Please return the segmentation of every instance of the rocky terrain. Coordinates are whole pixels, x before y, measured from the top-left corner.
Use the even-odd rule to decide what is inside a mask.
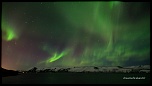
[[[108,67],[104,66],[100,67],[91,66],[77,67],[53,67],[45,69],[39,69],[35,67],[27,71],[24,71],[24,73],[29,73],[34,72],[38,73],[45,72],[77,72],[81,73],[88,72],[94,72],[109,73],[150,73],[150,65],[141,65],[139,66],[132,66],[124,67],[118,66]]]
[[[88,72],[92,73],[90,72],[95,73],[150,73],[150,65],[142,65],[138,66],[133,66],[123,67],[119,66],[107,67],[109,66],[105,67],[107,66],[98,67],[92,66],[76,67],[53,67],[45,69],[43,68],[44,69],[39,69],[36,67],[34,67],[26,71],[19,71],[9,70],[2,68],[1,69],[2,73],[2,77],[8,76],[12,76],[24,73],[41,73],[48,72],[55,73],[62,72],[77,73],[90,73]]]

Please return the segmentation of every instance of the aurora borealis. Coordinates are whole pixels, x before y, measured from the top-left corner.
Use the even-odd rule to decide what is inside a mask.
[[[1,24],[2,36],[2,67],[9,69],[27,69],[35,66],[41,68],[57,66],[69,67],[76,66],[122,66],[141,65],[150,64],[150,3],[146,2],[120,2],[116,1],[102,2],[95,2],[90,2],[2,2],[2,20]]]

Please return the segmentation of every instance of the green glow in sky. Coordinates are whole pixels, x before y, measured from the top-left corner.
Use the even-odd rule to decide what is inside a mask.
[[[7,39],[5,40],[9,41],[13,39],[14,37],[15,39],[15,34],[13,30],[12,29],[8,29],[7,32]]]
[[[144,59],[148,59],[145,57],[149,52],[150,48],[148,47],[145,48],[137,45],[137,41],[140,41],[145,45],[142,40],[146,38],[150,39],[149,32],[148,32],[150,28],[149,27],[150,23],[149,18],[148,16],[135,23],[129,23],[131,22],[123,23],[127,19],[123,18],[122,20],[121,16],[123,16],[124,8],[123,10],[124,6],[123,3],[117,1],[113,1],[111,2],[106,2],[84,3],[86,2],[78,3],[73,3],[73,4],[69,2],[67,3],[58,3],[62,13],[73,27],[77,27],[76,29],[81,31],[85,31],[91,34],[95,34],[98,38],[95,43],[92,41],[95,41],[90,38],[94,35],[87,35],[89,34],[82,35],[83,33],[74,32],[78,34],[71,39],[73,41],[77,41],[77,43],[82,43],[86,45],[83,45],[84,50],[81,53],[81,54],[76,62],[75,58],[78,56],[74,56],[74,58],[70,58],[71,61],[73,61],[73,65],[81,66],[90,64],[93,65],[124,65],[127,60],[134,58],[139,58],[136,60]],[[141,51],[138,50],[134,48],[134,44],[135,45],[143,50]],[[68,60],[62,60],[65,65],[69,63]],[[70,48],[70,49],[74,48],[75,49],[80,46],[75,46]],[[147,45],[150,45],[149,44],[148,40],[146,40]],[[67,57],[63,57],[68,59],[70,59]],[[90,44],[93,43],[93,45]],[[87,16],[85,15],[88,14]],[[76,51],[71,51],[74,52]],[[139,54],[140,51],[140,55]]]
[[[68,43],[66,48],[70,50],[72,52],[64,54],[64,49],[60,54],[58,53],[54,53],[54,51],[58,51],[55,49],[47,46],[43,46],[43,50],[48,52],[51,55],[47,61],[46,59],[46,63],[52,63],[51,65],[73,66],[98,65],[98,66],[103,65],[112,66],[119,65],[123,65],[127,64],[125,62],[130,60],[131,59],[137,59],[137,61],[140,61],[148,58],[148,54],[150,50],[150,48],[145,46],[145,47],[142,45],[149,45],[147,38],[149,39],[150,38],[149,34],[150,24],[149,18],[148,16],[135,23],[124,23],[120,22],[126,20],[124,19],[119,18],[123,15],[123,4],[121,2],[113,1],[111,2],[99,2],[89,3],[91,2],[85,3],[87,2],[77,3],[68,2],[66,3],[62,2],[56,3],[56,5],[61,14],[65,16],[70,27],[70,31],[72,31],[72,33],[68,39],[67,37],[65,41]],[[138,42],[136,41],[141,41],[142,47],[136,44]],[[61,58],[62,58],[59,63],[55,61],[60,59]],[[146,42],[144,44],[143,42],[144,38]],[[80,31],[83,31],[87,33],[83,33]],[[79,45],[82,44],[82,46]],[[137,49],[140,48],[140,50]],[[85,15],[88,14],[87,16]]]
[[[109,3],[111,10],[115,4],[116,5],[120,3],[119,1],[110,1]]]
[[[7,60],[10,59],[14,62],[17,60],[22,63],[27,64],[27,61],[32,67],[34,63],[40,67],[63,66],[118,66],[118,65],[122,66],[135,65],[148,64],[150,57],[150,3],[136,2],[102,1],[97,2],[91,1],[93,2],[42,2],[34,3],[36,2],[27,3],[3,3],[3,12],[2,23],[2,30],[3,34],[2,36],[4,40],[3,52],[8,53],[7,44],[6,42],[16,39],[16,47],[14,49],[14,43],[12,43],[12,48],[10,48],[10,52],[12,50],[13,54],[3,54],[3,58],[5,59],[5,65],[7,65]],[[20,34],[20,39],[17,39],[19,36]],[[13,59],[10,58],[14,55]],[[27,60],[25,63],[25,57]],[[20,60],[17,59],[20,58]]]
[[[17,36],[17,35],[14,28],[13,27],[9,25],[9,23],[3,20],[2,21],[2,32],[6,34],[1,35],[3,36],[1,37],[7,41],[10,41],[18,37]]]
[[[53,62],[63,57],[69,53],[69,50],[68,49],[61,52],[62,53],[56,53],[58,52],[53,53],[51,50],[47,49],[47,50],[51,52],[48,52],[51,54],[52,52],[53,55],[47,58],[49,58],[50,59],[46,60],[46,63],[50,62],[48,63]]]
[[[66,55],[63,51],[62,53],[58,55],[56,52],[51,58],[50,56],[49,62],[53,62],[59,59],[65,55]]]

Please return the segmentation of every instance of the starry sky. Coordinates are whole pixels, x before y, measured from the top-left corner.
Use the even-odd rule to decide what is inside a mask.
[[[39,68],[44,68],[58,66],[63,67],[86,66],[121,66],[144,65],[150,65],[150,3],[146,2],[120,2],[116,1],[102,2],[95,1],[97,2],[2,2],[2,20],[1,24],[2,38],[2,68],[17,70],[22,69],[27,69],[31,68],[35,66]]]

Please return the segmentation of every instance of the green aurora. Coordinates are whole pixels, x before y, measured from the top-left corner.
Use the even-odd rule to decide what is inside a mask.
[[[7,41],[10,41],[16,38],[17,38],[17,36],[15,30],[12,26],[7,23],[5,22],[7,21],[3,21],[2,23],[2,27],[1,27],[3,32],[5,32],[4,36],[3,34],[2,37],[3,39]]]
[[[5,13],[5,17],[2,20],[2,32],[7,32],[2,35],[3,40],[3,44],[2,51],[6,53],[5,48],[8,42],[14,42],[14,38],[20,44],[22,40],[27,45],[27,41],[31,40],[32,47],[25,50],[33,50],[34,57],[30,55],[28,51],[23,53],[24,50],[17,50],[14,48],[10,48],[10,50],[17,54],[12,58],[8,56],[7,58],[14,59],[13,61],[20,58],[19,62],[15,65],[17,69],[19,65],[28,63],[30,65],[21,65],[25,68],[28,68],[34,65],[40,67],[63,66],[116,66],[120,65],[122,66],[150,64],[150,7],[149,3],[139,2],[128,2],[110,1],[108,2],[46,2],[38,3],[34,2],[28,3],[29,2],[21,3],[14,3],[9,7],[8,3],[2,3],[3,12],[2,17]],[[7,20],[15,19],[13,25],[18,26],[14,29],[12,25],[11,27],[12,22],[6,21],[6,16],[10,16]],[[24,57],[20,57],[16,58],[21,51]],[[11,7],[12,7],[11,12],[16,15],[8,15]],[[6,64],[5,60],[3,60],[1,65],[5,66]],[[5,59],[5,54],[3,54],[1,59]],[[22,18],[15,16],[17,15],[24,16]],[[25,55],[27,60],[24,61]],[[17,9],[13,11],[13,7]],[[18,35],[20,31],[20,35]],[[36,61],[33,59],[37,59]]]

